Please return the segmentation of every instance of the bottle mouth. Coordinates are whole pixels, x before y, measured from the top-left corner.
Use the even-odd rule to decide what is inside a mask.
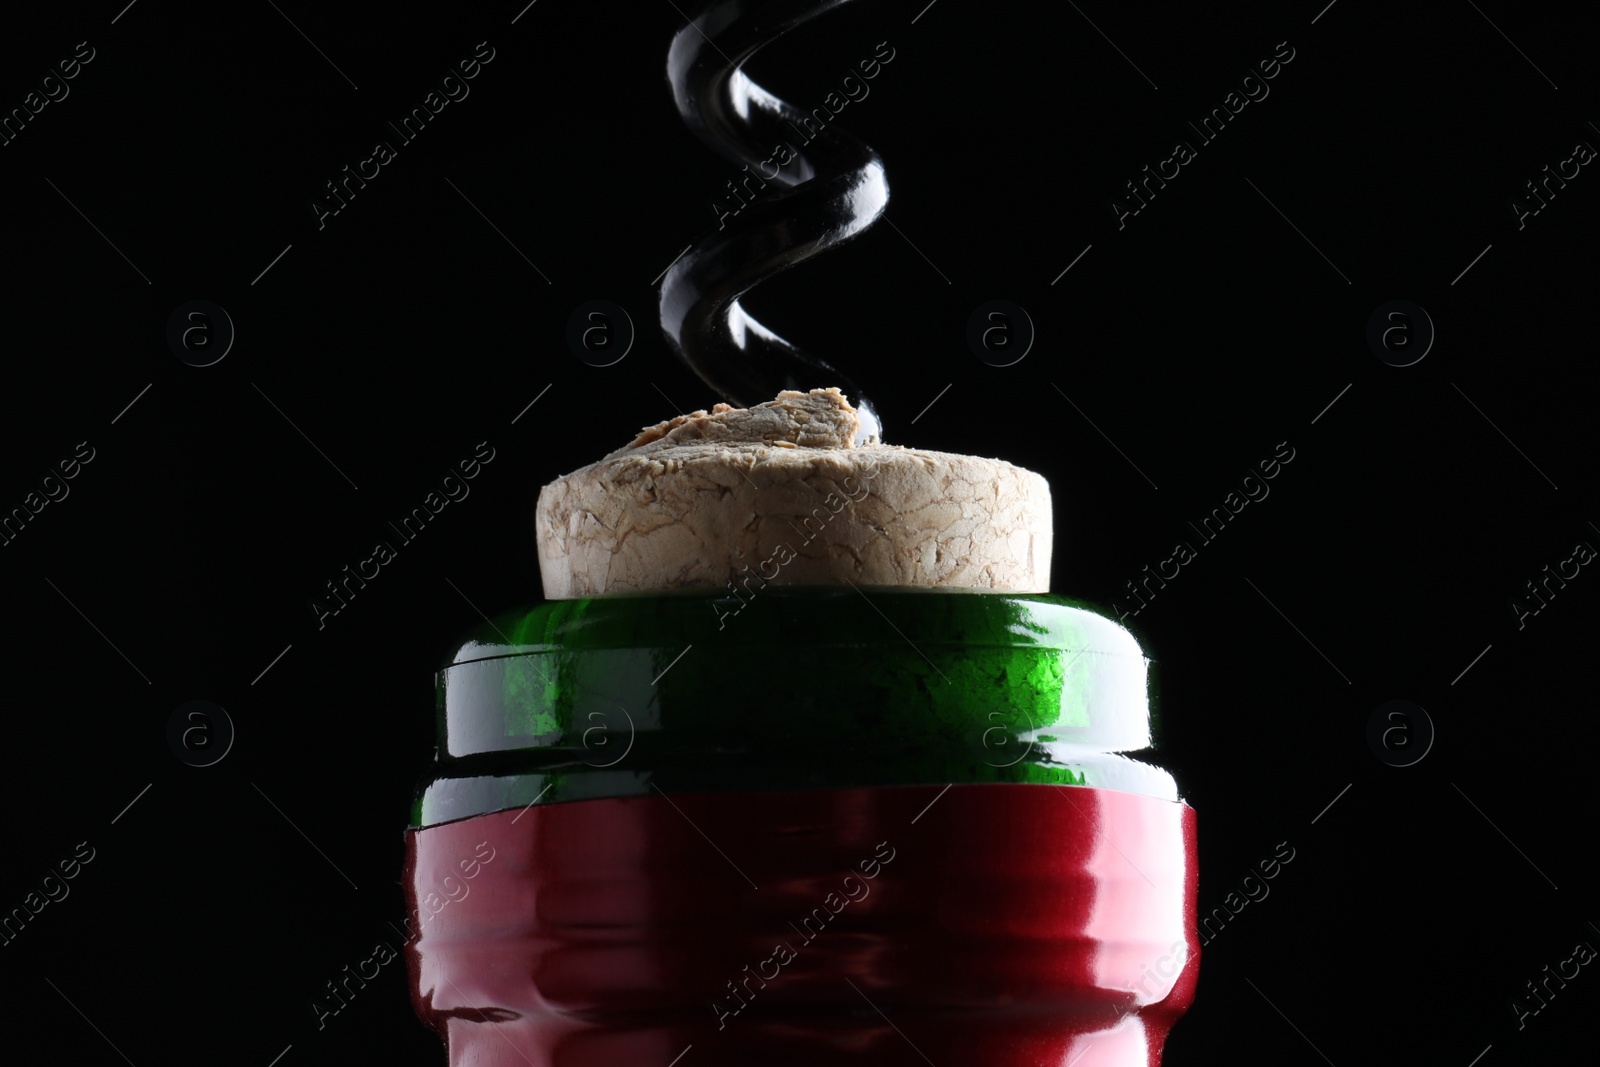
[[[955,783],[1027,783],[1100,787],[1173,801],[1180,800],[1173,777],[1150,761],[1155,747],[1150,662],[1131,633],[1093,605],[1054,595],[919,589],[773,587],[743,599],[718,591],[624,594],[552,602],[503,614],[475,631],[436,675],[438,760],[413,806],[412,826],[422,827],[515,807],[661,793],[737,792]]]

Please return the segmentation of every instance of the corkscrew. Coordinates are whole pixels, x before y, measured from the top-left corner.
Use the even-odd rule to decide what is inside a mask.
[[[741,68],[761,48],[792,29],[849,0],[716,0],[676,34],[669,52],[668,73],[680,116],[697,136],[726,159],[758,170],[757,182],[780,185],[779,191],[758,198],[701,238],[668,270],[661,287],[661,324],[670,344],[703,381],[735,405],[748,406],[770,400],[780,390],[838,385],[860,412],[857,445],[882,436],[882,421],[874,405],[849,378],[830,363],[797,348],[748,314],[738,300],[764,279],[860,234],[883,213],[889,196],[883,161],[871,148],[829,122],[800,145],[794,143],[810,116],[760,87]],[[789,145],[788,161],[780,166],[770,158],[773,144]],[[767,175],[758,160],[772,164],[777,172]]]

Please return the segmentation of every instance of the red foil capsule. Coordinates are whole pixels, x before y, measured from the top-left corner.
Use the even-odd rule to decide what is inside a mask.
[[[406,893],[416,936],[406,950],[415,1011],[448,1042],[450,1064],[478,1067],[649,1067],[813,1067],[825,1063],[953,1067],[1156,1067],[1168,1030],[1193,999],[1199,960],[1195,812],[1183,802],[1095,787],[1005,783],[646,795],[527,806],[407,831]]]

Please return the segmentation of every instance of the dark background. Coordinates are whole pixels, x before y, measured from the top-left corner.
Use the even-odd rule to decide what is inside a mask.
[[[1049,478],[1057,511],[1053,591],[1108,604],[1205,514],[1282,441],[1295,460],[1131,622],[1158,663],[1169,766],[1201,818],[1202,909],[1209,911],[1284,840],[1297,858],[1206,947],[1197,1001],[1173,1034],[1166,1063],[1544,1063],[1588,1035],[1600,988],[1589,966],[1520,1031],[1510,1001],[1581,940],[1600,947],[1593,847],[1594,704],[1585,686],[1600,580],[1586,567],[1520,629],[1510,601],[1583,539],[1596,546],[1591,316],[1598,189],[1588,166],[1520,230],[1511,203],[1524,183],[1599,138],[1590,24],[1494,3],[1121,6],[868,1],[831,12],[772,46],[747,68],[760,84],[809,109],[885,39],[896,56],[838,120],[886,160],[892,222],[761,286],[746,303],[768,326],[846,368],[881,407],[890,443],[1005,458]],[[0,910],[11,910],[82,840],[96,857],[0,954],[14,1037],[39,1030],[73,1063],[238,1062],[443,1064],[393,965],[319,1033],[309,1002],[401,918],[402,834],[413,787],[432,759],[432,671],[479,616],[540,598],[531,516],[539,486],[624,443],[640,426],[720,400],[673,357],[657,329],[655,277],[709,225],[731,167],[685,131],[665,79],[666,50],[685,15],[666,3],[521,5],[237,5],[109,1],[11,26],[0,45],[0,106],[11,109],[84,39],[97,55],[0,155],[7,233],[2,506],[9,512],[82,440],[95,457],[0,553],[0,586],[10,621],[9,814]],[[496,458],[399,558],[320,630],[309,602],[482,440]],[[471,87],[319,231],[308,202],[484,39],[496,52]],[[1109,204],[1282,40],[1296,53],[1255,102],[1120,231]],[[625,307],[639,333],[626,359],[603,369],[578,360],[563,339],[572,309],[597,297]],[[994,368],[966,347],[967,316],[993,297],[1025,307],[1038,337],[1021,363]],[[167,346],[167,316],[191,298],[225,307],[238,333],[224,361],[197,369]],[[168,746],[168,716],[191,698],[225,707],[238,735],[222,763],[186,767]],[[1426,308],[1439,336],[1421,363],[1391,367],[1365,341],[1368,315],[1394,298]],[[1424,707],[1437,734],[1421,763],[1386,766],[1365,739],[1371,712],[1395,698]]]

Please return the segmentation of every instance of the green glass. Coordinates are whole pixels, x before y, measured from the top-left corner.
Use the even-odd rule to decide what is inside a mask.
[[[1177,788],[1169,773],[1138,758],[1154,747],[1154,705],[1149,663],[1132,633],[1092,605],[1049,594],[1022,595],[974,591],[767,587],[740,601],[719,590],[611,596],[548,603],[502,615],[474,632],[437,676],[438,766],[420,790],[411,816],[414,828],[527,805],[647,794],[1003,782],[1093,786],[1177,801]]]

